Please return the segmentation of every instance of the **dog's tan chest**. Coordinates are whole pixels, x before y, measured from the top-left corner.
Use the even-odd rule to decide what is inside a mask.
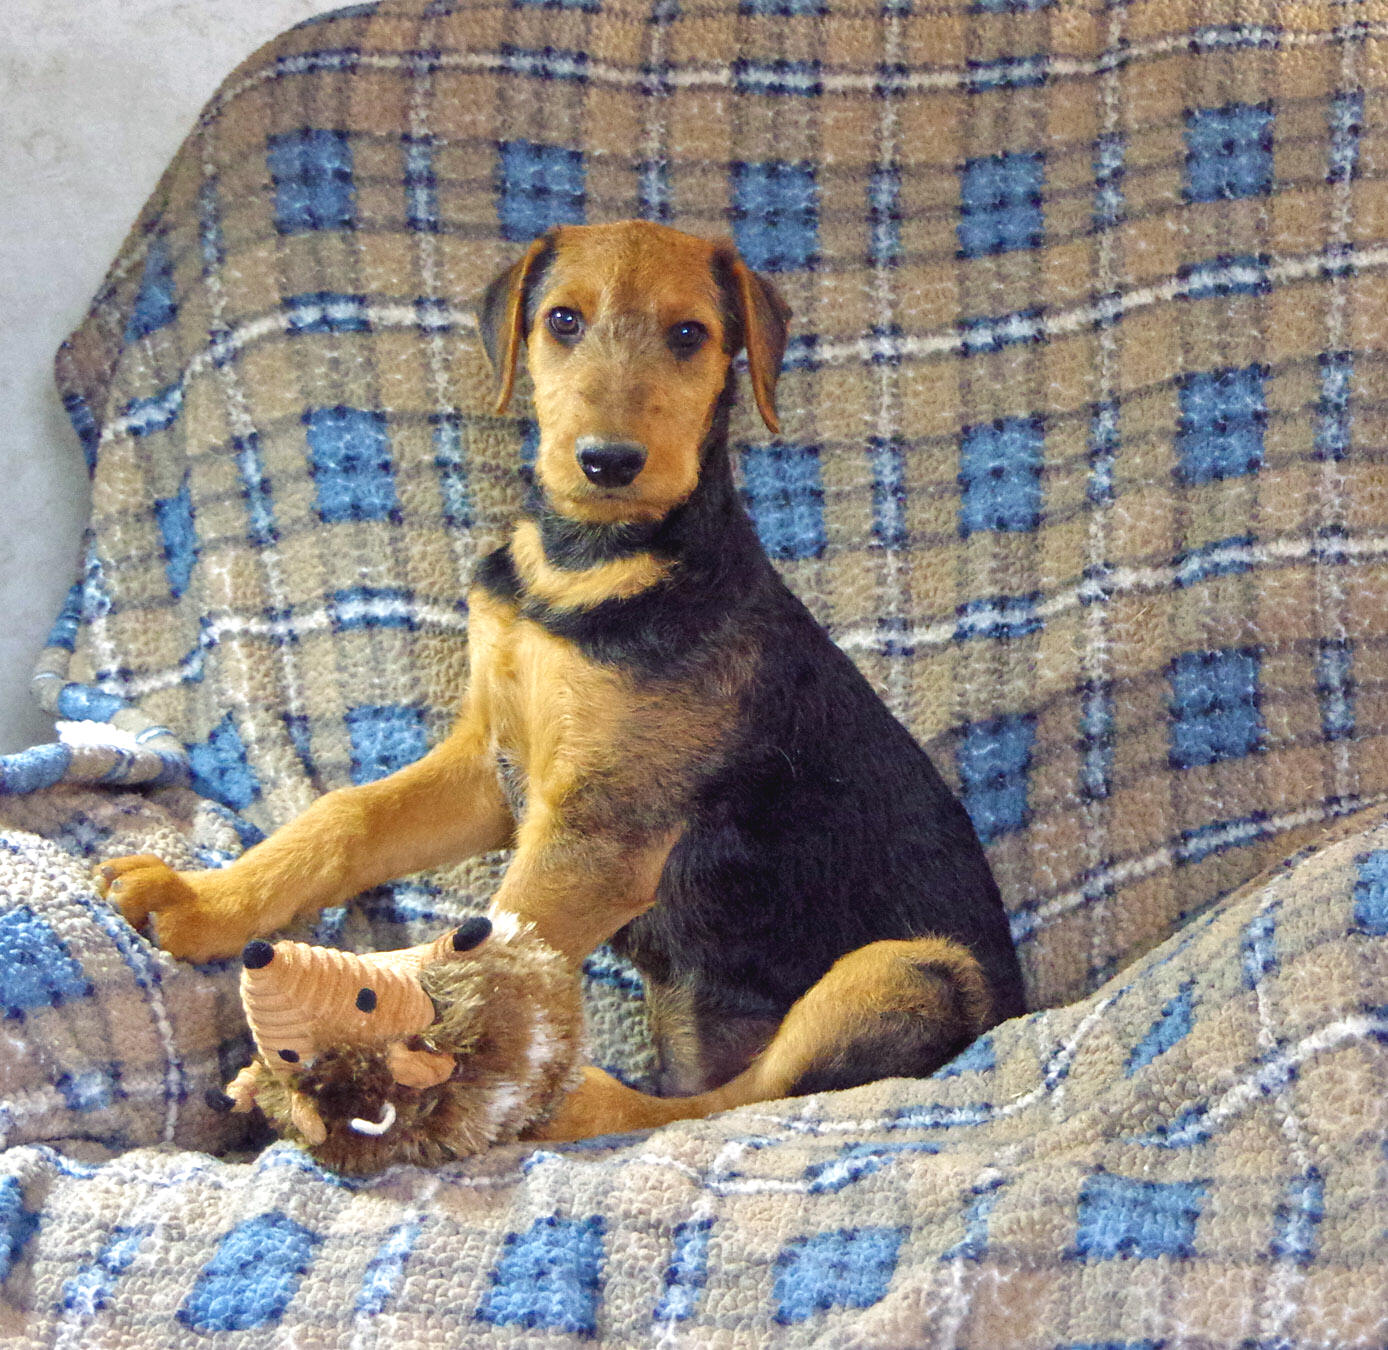
[[[517,818],[535,806],[563,813],[576,826],[599,828],[614,820],[681,819],[691,789],[718,755],[736,719],[741,686],[751,676],[749,653],[729,649],[695,680],[662,681],[638,680],[620,667],[591,660],[578,646],[523,615],[516,604],[475,587],[470,597],[471,680],[467,715],[484,733],[506,799]]]
[[[504,790],[515,808],[521,799],[544,801],[555,807],[581,782],[610,769],[624,728],[632,723],[632,691],[620,671],[589,661],[576,646],[550,634],[537,623],[520,615],[516,607],[476,589],[470,598],[470,712],[486,727],[489,745]]]

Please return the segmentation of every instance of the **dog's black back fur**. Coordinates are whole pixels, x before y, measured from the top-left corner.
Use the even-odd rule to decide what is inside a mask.
[[[621,930],[613,941],[657,986],[681,986],[702,1022],[723,1019],[774,1022],[843,954],[876,940],[939,934],[971,949],[989,982],[993,1023],[1024,1011],[1021,976],[997,888],[970,820],[929,759],[772,568],[734,487],[725,443],[731,380],[704,446],[699,484],[688,501],[655,526],[580,527],[550,512],[537,492],[530,501],[551,565],[578,569],[644,549],[677,563],[668,579],[635,596],[582,609],[553,610],[525,595],[506,548],[489,555],[479,567],[478,582],[601,663],[615,664],[636,681],[662,684],[696,677],[731,641],[752,645],[755,666],[730,739],[697,782],[687,809],[687,828],[667,860],[654,907]]]

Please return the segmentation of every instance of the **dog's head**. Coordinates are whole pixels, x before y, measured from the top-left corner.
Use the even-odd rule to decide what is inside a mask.
[[[689,496],[699,479],[700,457],[735,355],[745,345],[755,401],[769,429],[779,431],[774,395],[791,312],[770,282],[747,267],[730,241],[713,242],[648,222],[627,221],[604,225],[558,227],[533,242],[520,260],[492,282],[479,303],[479,331],[500,381],[497,412],[508,405],[522,346],[531,372],[540,437],[536,474],[551,504],[560,514],[594,524],[659,519]]]

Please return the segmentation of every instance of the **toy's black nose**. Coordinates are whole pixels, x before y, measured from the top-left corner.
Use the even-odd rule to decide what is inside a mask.
[[[589,481],[600,487],[623,487],[629,485],[640,472],[646,462],[647,452],[639,443],[624,441],[601,441],[595,437],[580,437],[577,442],[577,456],[580,467]]]

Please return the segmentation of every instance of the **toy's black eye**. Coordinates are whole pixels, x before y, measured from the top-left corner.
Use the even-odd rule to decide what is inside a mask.
[[[553,335],[561,341],[571,343],[577,341],[582,335],[584,327],[582,316],[578,311],[567,307],[560,306],[551,309],[546,317],[547,326]]]
[[[457,953],[473,949],[488,937],[492,930],[492,923],[486,916],[476,915],[466,920],[455,931],[452,938],[453,948]]]
[[[377,1005],[377,996],[374,990],[368,987],[364,987],[359,992],[355,1000],[356,1008],[365,1013],[373,1012]]]
[[[278,1051],[279,1057],[286,1062],[291,1063],[298,1063],[300,1059],[299,1053],[291,1049],[282,1049]]]
[[[676,356],[689,356],[696,352],[707,341],[709,334],[707,328],[697,321],[689,320],[674,325],[667,334],[667,344]]]

